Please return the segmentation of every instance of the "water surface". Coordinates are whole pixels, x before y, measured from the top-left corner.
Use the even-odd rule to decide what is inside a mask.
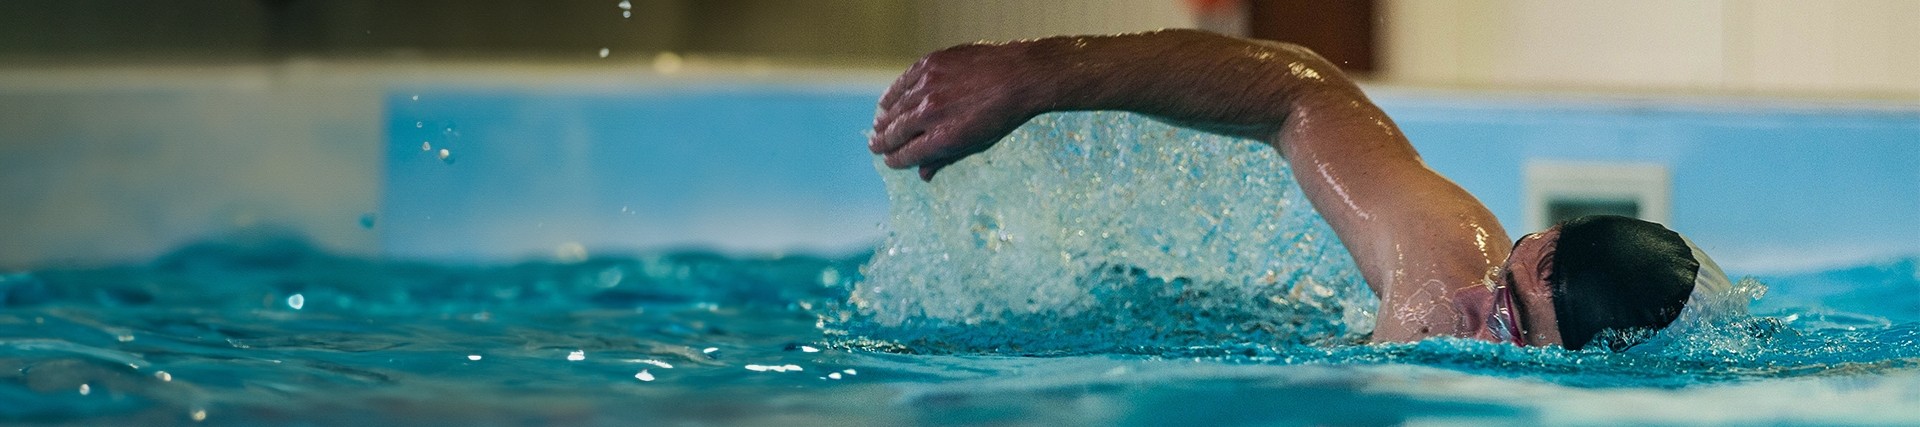
[[[1741,281],[1744,297],[1760,297],[1747,313],[1731,312],[1674,328],[1624,352],[1526,348],[1454,339],[1366,345],[1376,306],[1338,242],[1288,182],[1284,163],[1257,146],[1129,118],[1064,114],[1044,117],[985,154],[953,166],[933,186],[912,181],[909,172],[886,172],[892,209],[888,238],[869,253],[840,256],[753,256],[668,252],[481,265],[368,259],[334,255],[282,234],[243,235],[187,246],[147,263],[0,273],[0,423],[59,425],[277,424],[568,425],[966,425],[993,424],[1211,425],[1456,423],[1495,424],[1737,423],[1742,424],[1920,424],[1920,258],[1898,258],[1856,267]]]

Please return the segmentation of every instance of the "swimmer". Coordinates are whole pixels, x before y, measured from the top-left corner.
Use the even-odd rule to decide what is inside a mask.
[[[1372,340],[1392,343],[1446,335],[1530,346],[1558,345],[1577,350],[1594,344],[1620,350],[1651,334],[1605,334],[1601,331],[1654,331],[1668,326],[1703,292],[1731,288],[1723,272],[1690,242],[1659,224],[1619,216],[1591,216],[1570,220],[1506,244],[1509,236],[1489,210],[1465,190],[1426,166],[1393,121],[1332,64],[1303,47],[1275,42],[1240,39],[1195,30],[1167,30],[1108,36],[1066,36],[1006,43],[962,45],[930,53],[902,74],[880,99],[868,148],[893,169],[917,168],[921,178],[930,182],[943,167],[986,149],[1034,116],[1055,111],[1118,110],[1147,115],[1178,126],[1265,142],[1291,163],[1294,178],[1355,259],[1366,283],[1382,301]]]

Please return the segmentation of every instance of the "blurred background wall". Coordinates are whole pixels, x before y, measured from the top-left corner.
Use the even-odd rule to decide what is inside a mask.
[[[1309,44],[1387,93],[1430,90],[1673,99],[1674,93],[1775,103],[1813,99],[1907,110],[1920,101],[1920,6],[1903,0],[1530,1],[1526,0],[1063,0],[1057,1],[783,0],[152,0],[13,0],[0,3],[0,269],[52,264],[137,261],[194,238],[266,228],[293,229],[332,251],[403,256],[391,241],[393,148],[401,115],[450,110],[404,107],[412,96],[491,93],[526,105],[519,117],[546,120],[555,108],[599,104],[514,95],[548,93],[654,99],[652,94],[691,87],[720,92],[772,85],[797,93],[874,94],[919,54],[958,42],[1192,26]],[[846,246],[846,242],[877,238],[870,208],[833,221],[837,226],[769,240],[746,234],[715,237],[670,227],[647,240],[756,251]],[[819,138],[819,145],[858,141],[861,122]],[[446,231],[443,246],[472,245]],[[843,190],[873,197],[868,184]],[[527,134],[529,145],[549,137]],[[856,151],[843,161],[864,162]]]
[[[1920,2],[1897,0],[1840,0],[1828,1],[1746,0],[1690,1],[1630,0],[1595,2],[1513,0],[1459,0],[1437,1],[1400,0],[1384,2],[1385,73],[1380,80],[1397,84],[1488,87],[1557,88],[1783,94],[1801,96],[1890,99],[1920,98],[1920,24]]]

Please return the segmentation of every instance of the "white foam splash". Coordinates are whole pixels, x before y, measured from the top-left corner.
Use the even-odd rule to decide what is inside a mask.
[[[914,324],[948,326],[998,325],[1040,334],[1070,334],[1091,340],[1134,339],[1129,345],[1151,345],[1170,336],[1227,342],[1258,341],[1257,332],[1282,341],[1351,340],[1371,330],[1375,303],[1336,237],[1302,197],[1283,160],[1265,144],[1174,127],[1141,116],[1114,112],[1048,114],[1036,118],[985,152],[943,170],[932,184],[920,182],[914,172],[882,169],[891,201],[887,240],[878,250],[850,298],[862,317],[881,328]]]

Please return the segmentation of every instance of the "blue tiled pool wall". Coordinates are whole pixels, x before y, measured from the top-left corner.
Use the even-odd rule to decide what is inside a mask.
[[[746,252],[856,251],[879,239],[888,202],[862,143],[880,87],[755,83],[619,91],[414,88],[392,90],[387,97],[386,176],[380,211],[381,252],[395,256],[452,259],[507,259],[580,249],[615,251],[663,247],[699,247]],[[1521,233],[1522,171],[1527,161],[1626,161],[1666,165],[1672,173],[1672,225],[1711,251],[1732,271],[1773,272],[1825,267],[1920,254],[1920,108],[1812,107],[1666,101],[1516,100],[1471,95],[1388,94],[1377,97],[1433,167],[1481,198],[1515,235]]]
[[[568,246],[614,250],[685,247],[754,252],[793,250],[845,252],[866,248],[876,241],[888,202],[863,146],[877,88],[850,89],[772,85],[730,85],[611,93],[439,90],[395,91],[388,99],[387,175],[380,216],[382,253],[398,256],[459,259],[520,258]]]

